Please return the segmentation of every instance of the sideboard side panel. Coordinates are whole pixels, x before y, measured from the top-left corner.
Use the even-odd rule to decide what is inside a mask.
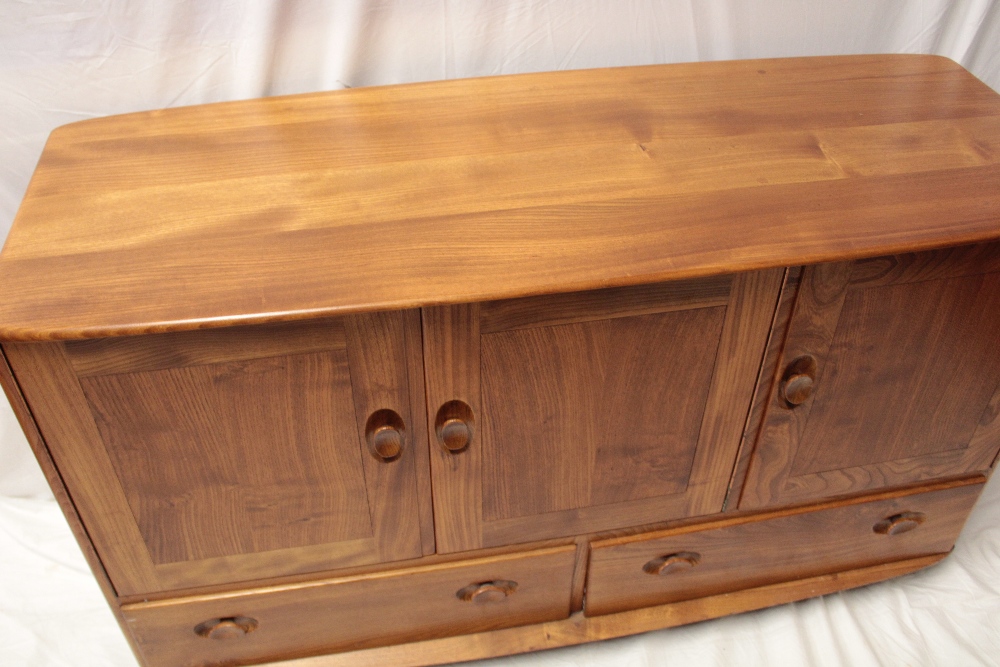
[[[4,349],[54,461],[68,488],[73,489],[74,503],[104,565],[113,579],[115,589],[120,596],[159,589],[154,566],[132,515],[124,492],[114,472],[82,390],[61,343],[6,343]]]
[[[96,551],[72,499],[43,439],[12,371],[2,348],[0,348],[0,383],[41,469],[93,574],[129,644],[135,654],[139,656],[139,651],[133,635],[125,621],[118,604],[115,589]]]

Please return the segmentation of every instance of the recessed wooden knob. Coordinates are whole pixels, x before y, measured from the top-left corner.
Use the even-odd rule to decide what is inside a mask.
[[[405,442],[405,427],[402,419],[395,411],[388,409],[382,409],[374,412],[369,418],[366,425],[366,439],[373,457],[385,462],[390,462],[399,458],[402,454]]]
[[[700,554],[693,552],[676,552],[651,560],[644,565],[643,570],[647,573],[653,575],[666,575],[690,569],[699,564],[701,559]]]
[[[518,586],[517,582],[506,580],[496,580],[472,584],[457,591],[456,595],[460,600],[480,604],[487,604],[501,601],[515,592]]]
[[[240,638],[254,631],[258,626],[258,622],[253,618],[242,616],[210,619],[196,626],[194,630],[199,636],[212,639],[221,640]]]
[[[445,421],[442,425],[439,437],[444,447],[451,452],[459,452],[467,448],[471,442],[472,431],[468,424],[461,419],[453,418]]]
[[[918,512],[904,512],[886,518],[876,523],[873,527],[873,531],[878,534],[889,535],[895,535],[911,531],[916,528],[925,521],[925,514]]]
[[[390,426],[381,426],[374,431],[372,438],[372,448],[377,457],[385,461],[389,461],[394,460],[399,457],[402,451],[402,433],[398,430]]]
[[[460,400],[454,400],[446,403],[439,409],[435,422],[436,433],[440,443],[444,449],[452,453],[459,453],[468,448],[473,440],[475,420],[470,406]]]
[[[792,405],[798,405],[806,401],[812,393],[814,382],[813,378],[807,375],[802,374],[798,374],[790,377],[784,384],[784,397],[787,402]]]
[[[812,394],[814,387],[818,364],[815,358],[810,355],[804,355],[793,360],[786,368],[781,385],[781,395],[783,399],[789,406],[793,407],[804,403]]]

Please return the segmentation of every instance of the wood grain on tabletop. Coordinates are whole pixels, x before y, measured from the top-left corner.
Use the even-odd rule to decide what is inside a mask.
[[[46,145],[0,259],[0,339],[77,338],[223,325],[501,298],[634,284],[979,241],[1000,235],[996,194],[1000,187],[1000,97],[953,62],[929,55],[889,55],[739,61],[560,72],[362,89],[173,109],[84,121],[56,129]]]

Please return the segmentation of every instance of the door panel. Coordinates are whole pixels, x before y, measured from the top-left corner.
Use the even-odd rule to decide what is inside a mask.
[[[85,378],[81,382],[114,467],[154,563],[185,561],[373,537],[360,447],[341,444],[357,440],[347,359],[344,350]]]
[[[275,325],[54,344],[12,344],[5,347],[55,461],[77,490],[74,501],[119,594],[129,595],[419,557],[433,550],[429,500],[417,487],[428,486],[422,378],[411,369],[420,363],[419,312],[409,311]]]
[[[710,307],[656,314],[493,333],[482,337],[483,440],[483,519],[490,521],[683,493],[694,457],[726,308]],[[572,449],[574,456],[560,455]]]
[[[794,476],[833,469],[877,463],[965,448],[1000,378],[1000,349],[995,338],[976,334],[995,324],[1000,307],[1000,273],[890,286],[851,290],[845,301],[838,328],[831,345],[823,382],[820,387],[791,472]],[[857,447],[843,448],[839,442],[859,443]],[[895,350],[895,354],[879,354],[883,350]]]
[[[1000,446],[995,420],[1000,378],[1000,245],[979,246],[805,268],[768,407],[740,503],[741,509],[785,503],[986,470]],[[814,359],[807,398],[789,402],[786,388],[803,358]]]
[[[445,552],[599,531],[719,511],[728,484],[781,281],[782,269],[673,283],[469,305],[424,309],[424,337],[437,545]],[[456,452],[446,448],[447,406],[456,400],[467,406],[462,429],[472,438]]]

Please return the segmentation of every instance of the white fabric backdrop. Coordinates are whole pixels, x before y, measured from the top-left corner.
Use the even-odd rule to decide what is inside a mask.
[[[804,0],[704,1],[474,1],[420,0],[323,2],[318,0],[119,2],[109,0],[0,0],[0,237],[5,237],[48,133],[61,124],[92,117],[171,106],[350,87],[534,71],[720,59],[882,52],[934,53],[949,56],[1000,91],[1000,4],[989,0],[808,1]],[[516,665],[809,664],[1000,664],[1000,536],[1000,491],[994,483],[977,509],[955,554],[944,564],[925,573],[855,592],[677,630],[496,662]],[[49,493],[8,406],[0,405],[0,665],[132,665],[133,661]]]

